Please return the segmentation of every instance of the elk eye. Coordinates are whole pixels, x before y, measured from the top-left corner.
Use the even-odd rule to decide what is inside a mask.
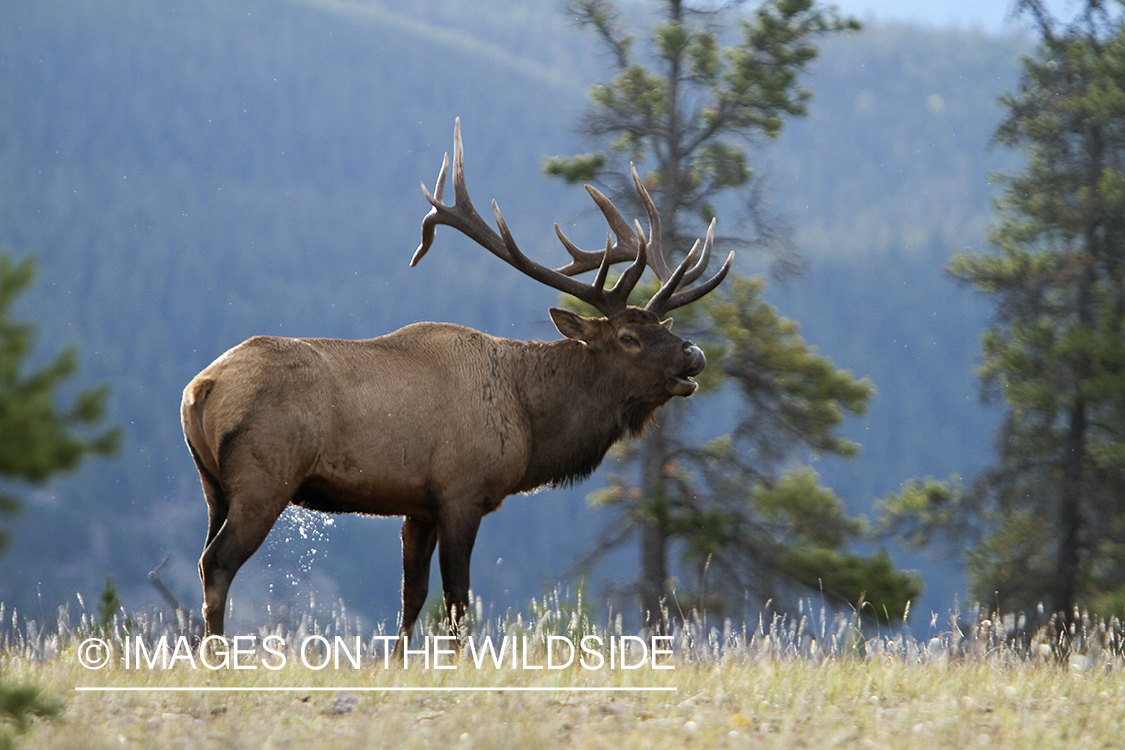
[[[639,347],[639,342],[632,334],[626,333],[620,334],[619,340],[622,345],[628,347]]]

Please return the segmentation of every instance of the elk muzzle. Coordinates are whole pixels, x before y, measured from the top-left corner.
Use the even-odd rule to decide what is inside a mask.
[[[678,374],[671,377],[668,382],[667,387],[668,391],[674,395],[686,397],[692,395],[697,387],[697,383],[689,379],[702,372],[706,364],[706,359],[702,350],[690,342],[685,342],[683,351],[684,357],[684,369]]]

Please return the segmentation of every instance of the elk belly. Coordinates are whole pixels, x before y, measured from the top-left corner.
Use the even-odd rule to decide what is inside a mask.
[[[293,504],[313,510],[335,513],[354,513],[386,516],[409,515],[426,515],[432,507],[430,496],[425,487],[415,482],[405,481],[403,476],[389,476],[380,472],[366,472],[358,468],[345,472],[336,471],[329,474],[314,474],[301,483],[292,500]]]

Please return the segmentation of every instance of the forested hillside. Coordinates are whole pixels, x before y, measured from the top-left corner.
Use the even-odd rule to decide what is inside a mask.
[[[775,299],[783,313],[801,322],[805,335],[839,364],[871,378],[877,390],[867,416],[853,422],[849,434],[865,447],[858,459],[822,468],[828,485],[840,488],[856,510],[866,512],[871,499],[895,490],[908,477],[963,475],[968,480],[990,461],[998,413],[982,406],[974,368],[978,360],[980,333],[992,313],[984,299],[952,282],[943,272],[954,249],[987,249],[985,234],[991,223],[992,174],[1017,169],[1023,156],[992,145],[993,131],[1002,114],[996,97],[1016,85],[1019,55],[1030,49],[1027,41],[962,32],[890,27],[869,29],[854,37],[830,41],[811,81],[817,93],[810,118],[794,121],[768,157],[775,177],[771,194],[793,224],[797,244],[808,260],[807,274],[784,289],[775,289]],[[895,553],[901,564],[923,570],[927,588],[920,612],[949,610],[967,592],[961,577],[940,560]]]
[[[185,6],[163,0],[37,0],[0,6],[0,248],[40,258],[38,282],[19,313],[39,323],[43,358],[68,343],[81,345],[83,383],[112,383],[112,418],[127,429],[120,457],[43,488],[13,488],[28,500],[9,552],[0,562],[0,599],[25,611],[50,610],[80,590],[89,600],[112,573],[129,607],[155,600],[146,573],[171,555],[166,581],[194,608],[199,598],[195,567],[206,526],[204,501],[177,423],[180,391],[192,375],[227,348],[254,333],[367,337],[422,319],[448,320],[507,336],[554,338],[545,309],[555,298],[449,231],[416,269],[407,268],[427,206],[417,183],[432,180],[451,141],[454,116],[463,120],[469,186],[479,206],[496,197],[523,249],[541,260],[562,256],[550,226],[557,220],[592,245],[605,230],[588,216],[586,194],[540,176],[542,157],[582,149],[572,129],[585,104],[585,86],[603,75],[591,46],[550,3],[287,0],[205,1]],[[787,218],[808,271],[770,293],[784,315],[800,320],[807,338],[838,363],[872,378],[878,391],[870,413],[847,430],[866,447],[859,460],[816,467],[857,513],[910,476],[971,472],[987,460],[992,423],[979,405],[971,372],[985,309],[940,272],[952,248],[980,246],[989,215],[987,174],[1013,158],[987,149],[1000,93],[1014,86],[1021,42],[950,31],[874,27],[830,42],[808,83],[817,91],[811,115],[760,151],[772,208]],[[314,589],[321,603],[341,595],[353,612],[384,620],[396,613],[399,572],[398,523],[385,520],[299,516],[281,525],[234,585],[235,602],[254,598],[255,587],[271,583],[274,604]],[[484,523],[474,558],[476,592],[499,606],[517,603],[562,579],[601,521],[583,500],[598,478],[574,490],[512,498]],[[931,608],[949,608],[954,584],[927,575]]]

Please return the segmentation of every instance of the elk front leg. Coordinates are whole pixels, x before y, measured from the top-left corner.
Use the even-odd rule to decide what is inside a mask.
[[[399,631],[399,644],[404,644],[411,634],[416,621],[424,605],[428,593],[430,565],[438,536],[436,523],[406,517],[401,532],[403,564],[402,595],[403,618]]]
[[[470,583],[470,560],[481,517],[477,514],[466,514],[444,522],[439,526],[439,562],[442,579],[445,609],[451,635],[460,635],[459,623],[468,611]]]

